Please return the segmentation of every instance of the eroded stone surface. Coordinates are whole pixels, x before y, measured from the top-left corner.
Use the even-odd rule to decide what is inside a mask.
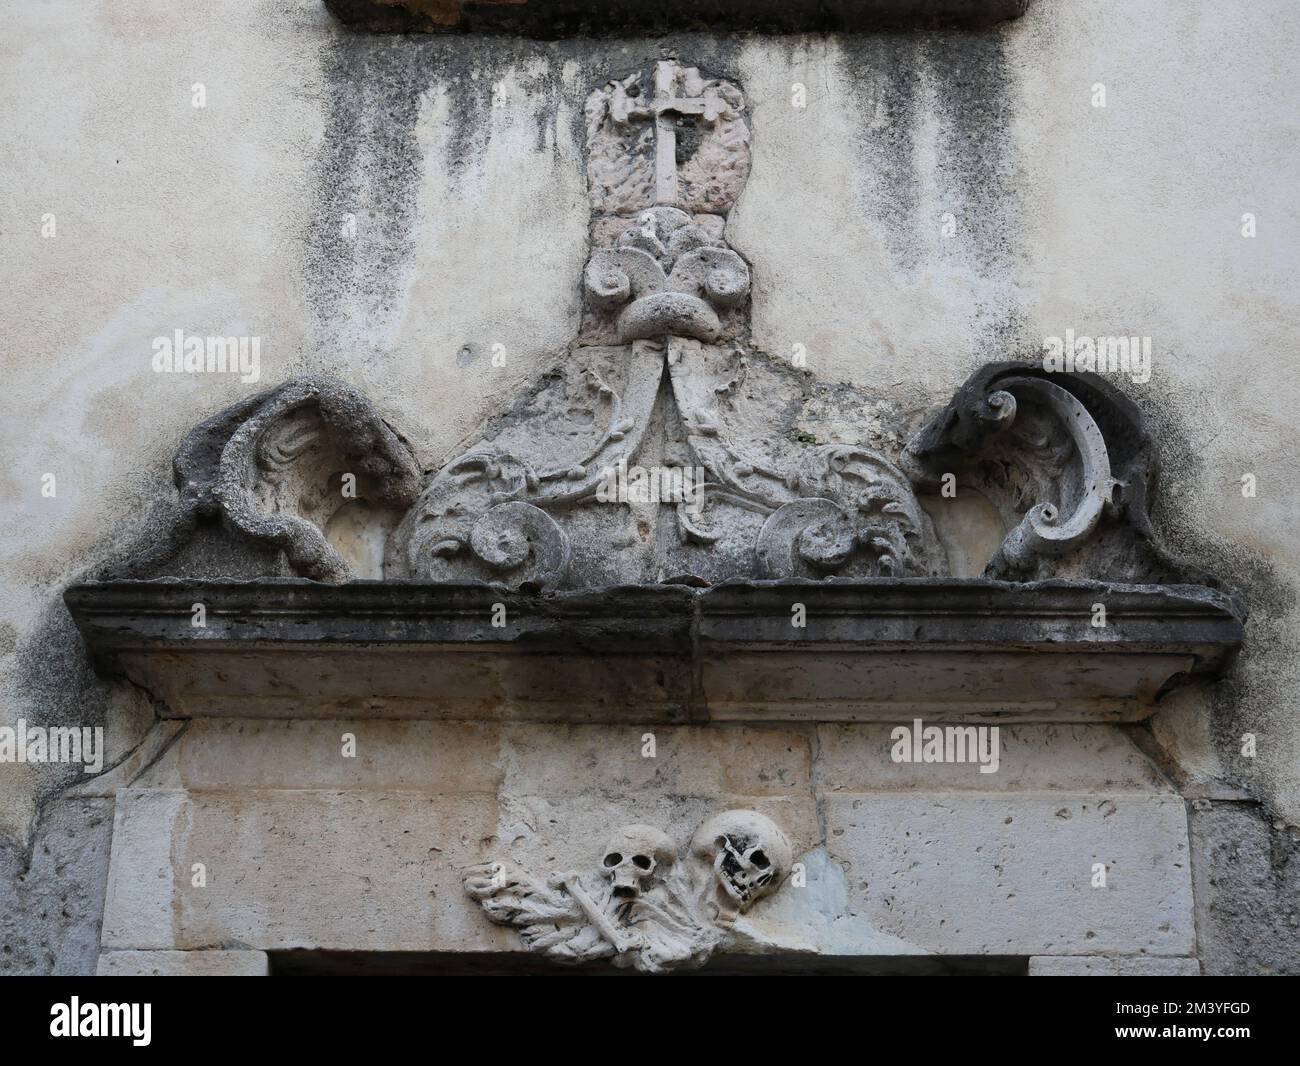
[[[268,958],[265,952],[241,950],[218,950],[199,951],[110,951],[100,954],[95,975],[112,977],[131,976],[197,977],[218,976],[267,976],[269,972]]]
[[[316,947],[347,951],[490,951],[523,949],[515,934],[488,924],[461,884],[467,870],[479,869],[477,887],[486,900],[532,878],[553,894],[548,877],[574,871],[593,899],[603,881],[599,871],[621,826],[671,843],[674,863],[723,834],[701,830],[717,812],[749,808],[782,828],[801,873],[737,912],[721,945],[728,953],[900,956],[927,953],[1016,955],[1108,953],[1190,955],[1192,916],[1184,805],[1111,727],[1011,729],[999,773],[1008,775],[1009,791],[962,788],[957,773],[982,778],[974,766],[919,767],[909,792],[868,790],[897,788],[888,735],[876,727],[791,730],[684,728],[654,730],[655,757],[645,757],[645,728],[339,721],[305,723],[217,721],[195,722],[133,788],[121,793],[104,930],[104,949],[202,949],[238,942],[263,951]],[[1093,861],[1108,864],[1109,887],[1090,888]],[[1112,781],[1105,793],[1080,790],[1082,777]],[[206,888],[192,885],[192,863],[205,863]],[[358,757],[343,758],[341,744],[350,732]],[[504,905],[499,917],[514,924],[520,908]],[[600,936],[583,942],[599,954]]]
[[[1195,879],[1199,903],[1197,930],[1206,975],[1300,974],[1300,831],[1279,821],[1271,824],[1265,812],[1253,803],[1196,801],[1190,812]]]
[[[60,800],[47,805],[28,852],[8,843],[0,844],[0,973],[77,975],[92,972],[99,951],[100,925],[108,870],[113,812],[113,802],[104,799]]]
[[[1034,956],[1029,959],[1029,976],[1200,976],[1200,964],[1196,958],[1167,958],[1143,956],[1117,957],[1093,956]]]
[[[1083,791],[1104,780],[1107,794],[1176,795],[1174,788],[1121,730],[1101,725],[1012,725],[1000,727],[998,738],[1000,751],[997,773],[981,774],[973,763],[936,762],[923,764],[896,762],[888,755],[894,748],[893,725],[880,724],[838,725],[825,724],[817,727],[818,749],[817,775],[820,786],[836,792],[863,793],[950,791],[973,791],[1002,793]]]
[[[1191,868],[1184,803],[1176,796],[1089,793],[990,795],[965,793],[829,794],[824,801],[828,851],[844,865],[851,911],[856,919],[929,949],[955,953],[1029,955],[1145,952],[1166,955],[1191,955],[1194,945]],[[1107,865],[1107,888],[1092,888],[1095,862]]]

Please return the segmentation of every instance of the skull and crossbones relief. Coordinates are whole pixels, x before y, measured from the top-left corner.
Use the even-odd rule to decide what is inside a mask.
[[[708,866],[712,880],[704,889],[718,909],[718,921],[729,922],[759,899],[775,890],[790,871],[792,860],[792,849],[786,836],[771,819],[754,811],[730,810],[714,816],[701,825],[692,839],[691,853],[696,862]]]
[[[662,876],[675,860],[675,850],[671,839],[664,833],[650,826],[635,824],[616,829],[606,843],[601,862],[603,876],[610,882],[611,892],[614,897],[625,899],[636,897],[657,873]]]
[[[703,962],[728,937],[738,915],[778,888],[791,869],[792,849],[784,833],[770,818],[750,810],[729,810],[709,818],[695,833],[682,861],[677,861],[677,849],[666,833],[645,824],[631,824],[612,830],[599,853],[595,870],[585,875],[574,872],[554,873],[543,882],[494,862],[467,870],[464,886],[492,921],[518,929],[525,946],[562,962],[588,962],[604,959],[651,973]]]

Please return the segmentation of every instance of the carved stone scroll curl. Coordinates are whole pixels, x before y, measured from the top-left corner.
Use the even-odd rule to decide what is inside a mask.
[[[350,507],[363,504],[378,510],[400,513],[415,500],[422,475],[409,443],[390,427],[366,398],[339,380],[325,376],[303,376],[243,400],[202,423],[187,435],[173,463],[180,500],[173,536],[181,543],[202,523],[218,519],[233,536],[251,544],[280,551],[293,573],[326,582],[342,582],[353,576],[352,566],[330,541],[328,531],[333,520]],[[159,551],[142,566],[155,564],[164,552]],[[178,550],[180,543],[166,545],[168,551]]]
[[[641,212],[637,225],[622,232],[616,247],[594,251],[584,273],[584,287],[589,304],[596,313],[615,318],[618,339],[623,342],[673,335],[712,341],[723,328],[719,314],[742,306],[750,293],[749,267],[737,253],[706,232],[684,212],[670,207],[658,207]]]
[[[1077,546],[1093,533],[1105,509],[1110,506],[1120,486],[1111,476],[1109,458],[1101,431],[1084,405],[1063,387],[1042,379],[1013,377],[1003,380],[1000,387],[1010,396],[1030,394],[1040,398],[1070,438],[1082,467],[1079,488],[1064,514],[1062,506],[1051,502],[1036,503],[1005,539],[1000,550],[1009,568],[1026,569],[1035,556],[1062,554]]]
[[[1053,373],[1031,365],[1004,361],[977,370],[946,407],[909,440],[900,463],[913,482],[923,489],[935,492],[945,479],[987,497],[1001,513],[1005,537],[984,572],[989,577],[1023,579],[1057,575],[1127,581],[1208,581],[1208,576],[1171,558],[1155,540],[1145,505],[1155,470],[1151,444],[1140,411],[1121,392],[1095,373]]]
[[[537,489],[540,480],[530,466],[512,455],[480,450],[464,456],[443,469],[390,537],[385,566],[385,578],[445,581],[474,578],[518,584],[546,584],[556,582],[568,567],[570,552],[568,539],[554,519],[540,508],[519,498]]]

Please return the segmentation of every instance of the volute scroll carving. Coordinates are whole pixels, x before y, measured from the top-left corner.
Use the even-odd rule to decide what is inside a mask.
[[[713,341],[723,330],[720,314],[741,307],[750,293],[749,267],[736,252],[709,236],[682,211],[662,206],[641,213],[637,226],[623,231],[615,248],[595,251],[584,273],[585,293],[595,312],[614,317],[617,339],[622,342],[673,335]]]
[[[945,408],[928,420],[908,441],[899,464],[922,492],[937,492],[944,478],[963,484],[995,502],[1007,532],[985,570],[985,576],[1013,580],[1066,576],[1147,582],[1214,583],[1206,574],[1169,556],[1156,540],[1145,505],[1156,473],[1151,444],[1140,410],[1119,391],[1096,374],[1052,373],[1030,364],[1006,362],[987,365],[971,376]]]
[[[157,543],[148,554],[125,561],[121,568],[131,576],[165,568],[202,525],[220,524],[233,538],[257,549],[282,553],[290,573],[337,584],[359,575],[339,549],[340,534],[330,535],[360,510],[359,522],[383,522],[385,516],[399,516],[418,496],[422,474],[410,443],[388,424],[368,399],[344,382],[324,374],[299,377],[238,402],[195,427],[184,439],[172,464],[179,498],[171,520],[171,537]]]

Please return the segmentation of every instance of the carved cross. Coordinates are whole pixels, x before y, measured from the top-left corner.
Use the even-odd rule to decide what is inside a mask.
[[[676,61],[661,61],[656,64],[654,79],[654,96],[647,104],[639,107],[628,107],[627,118],[652,118],[654,122],[656,148],[655,171],[655,205],[675,205],[679,197],[676,151],[675,118],[682,115],[703,116],[706,122],[714,124],[726,105],[719,94],[706,90],[704,96],[693,98],[677,97],[673,95],[680,67]]]

